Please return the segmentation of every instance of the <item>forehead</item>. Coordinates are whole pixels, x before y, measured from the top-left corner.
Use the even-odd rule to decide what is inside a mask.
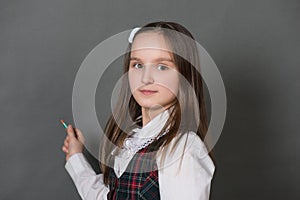
[[[132,44],[131,53],[132,56],[153,57],[160,56],[167,57],[171,58],[172,52],[170,46],[164,37],[161,33],[151,32],[147,32],[143,33],[137,34]]]
[[[171,51],[171,50],[170,46],[164,37],[162,33],[152,32],[147,32],[143,33],[137,34],[132,44],[131,50],[134,51],[134,50],[150,48],[156,49],[160,49],[164,50]]]

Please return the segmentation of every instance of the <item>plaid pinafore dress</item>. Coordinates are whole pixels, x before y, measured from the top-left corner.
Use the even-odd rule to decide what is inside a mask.
[[[110,168],[109,177],[109,188],[110,190],[107,196],[107,200],[159,200],[160,198],[158,176],[158,172],[157,165],[154,153],[147,153],[157,151],[160,142],[163,137],[141,150],[136,153],[128,165],[124,173],[118,178],[117,177],[114,171],[114,169]],[[140,173],[139,169],[144,167],[153,170]]]

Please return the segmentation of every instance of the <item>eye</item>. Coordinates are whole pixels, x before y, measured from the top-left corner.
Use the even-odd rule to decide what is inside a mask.
[[[169,68],[169,67],[165,65],[160,64],[157,66],[158,70],[162,71],[170,69]]]
[[[134,68],[139,69],[143,68],[143,65],[139,63],[134,63],[133,66]]]

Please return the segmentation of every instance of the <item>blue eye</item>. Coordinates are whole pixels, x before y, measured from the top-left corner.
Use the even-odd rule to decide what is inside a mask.
[[[139,63],[137,63],[133,65],[134,68],[139,69],[143,68],[143,65]]]
[[[169,68],[167,66],[159,64],[158,67],[157,65],[158,70],[163,71],[164,70],[168,70]]]

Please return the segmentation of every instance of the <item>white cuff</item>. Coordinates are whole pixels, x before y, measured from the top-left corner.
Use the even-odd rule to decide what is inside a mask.
[[[76,173],[77,175],[79,174],[87,169],[87,168],[92,169],[91,165],[88,163],[83,154],[84,153],[77,153],[73,155],[72,155],[67,162],[66,161],[65,167],[68,172],[73,180],[75,181]]]

